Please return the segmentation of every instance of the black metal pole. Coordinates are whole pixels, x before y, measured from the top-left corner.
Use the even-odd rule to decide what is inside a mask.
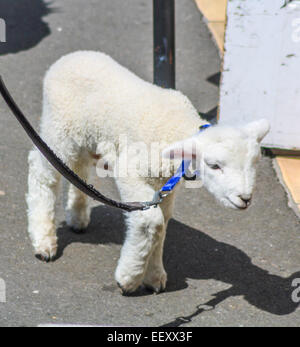
[[[162,87],[175,89],[175,7],[174,0],[153,0],[153,9],[154,43],[154,83]]]

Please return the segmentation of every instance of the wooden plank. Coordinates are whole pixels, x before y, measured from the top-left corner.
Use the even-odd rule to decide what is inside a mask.
[[[271,125],[271,130],[268,136],[262,141],[265,147],[300,150],[300,42],[300,1],[296,1],[281,9],[284,0],[230,0],[228,4],[228,10],[227,15],[228,19],[225,44],[224,69],[221,88],[220,107],[220,123],[227,122],[235,124],[244,123],[261,118],[269,118]]]
[[[290,201],[290,205],[300,217],[300,151],[293,151],[284,149],[272,148],[272,153],[278,156],[275,160],[276,164],[276,171],[282,183],[287,191]],[[220,50],[223,51],[224,43],[225,25],[226,16],[225,12],[227,0],[196,0],[198,6],[208,22],[208,26],[214,37]],[[285,58],[292,58],[295,56],[293,55]],[[224,7],[220,6],[222,1]],[[300,26],[300,18],[299,20],[299,28]],[[297,34],[297,31],[292,34]],[[293,3],[292,10],[294,5]],[[300,35],[299,40],[300,42]]]

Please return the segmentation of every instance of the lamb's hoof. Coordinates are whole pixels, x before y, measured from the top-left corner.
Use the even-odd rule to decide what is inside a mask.
[[[39,260],[47,263],[51,261],[54,261],[57,253],[57,246],[55,242],[55,241],[48,240],[49,242],[43,244],[36,248],[35,249],[35,257]]]
[[[139,287],[136,289],[134,289],[124,288],[118,281],[117,284],[120,290],[121,295],[124,296],[130,296],[135,293],[138,289]]]
[[[123,270],[123,268],[118,267],[116,271],[115,278],[116,281],[120,289],[121,289],[122,295],[128,295],[133,293],[137,291],[142,284],[144,275],[143,276],[143,272],[138,274],[133,275],[129,272]]]
[[[132,287],[130,286],[125,286],[127,287],[122,286],[118,281],[117,284],[120,289],[120,291],[121,295],[125,296],[129,296],[136,292],[137,292],[141,285]]]
[[[84,210],[78,212],[71,210],[67,212],[66,219],[66,223],[69,228],[70,228],[72,232],[79,234],[81,234],[85,232],[90,222],[89,213],[88,213]]]
[[[52,259],[51,259],[49,255],[43,254],[35,254],[35,257],[39,260],[43,262],[49,263]]]
[[[161,285],[157,287],[155,287],[151,285],[144,284],[145,288],[149,291],[153,292],[155,294],[159,294],[165,292],[166,288],[162,285]]]
[[[167,275],[165,271],[161,271],[161,273],[157,274],[153,273],[151,276],[147,275],[146,276],[144,280],[144,284],[145,288],[149,290],[155,292],[153,293],[158,294],[164,292],[166,288],[167,279]]]
[[[126,296],[130,293],[126,292],[126,291],[124,287],[122,287],[122,285],[118,282],[117,281],[118,288],[119,286],[120,291],[123,296]]]

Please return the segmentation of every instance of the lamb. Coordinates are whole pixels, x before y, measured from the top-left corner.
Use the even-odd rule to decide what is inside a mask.
[[[118,142],[119,137],[125,133],[128,143],[141,142],[149,146],[154,143],[161,143],[159,149],[163,151],[163,158],[155,169],[159,171],[160,177],[147,176],[135,177],[121,175],[115,179],[122,201],[149,201],[174,172],[166,173],[171,158],[180,162],[183,156],[192,159],[201,174],[201,178],[205,187],[225,206],[237,209],[246,209],[250,203],[255,177],[255,164],[260,156],[260,142],[270,129],[267,120],[256,121],[240,127],[213,126],[195,136],[200,126],[207,124],[200,116],[187,97],[178,91],[164,89],[144,81],[106,55],[98,52],[80,51],[63,57],[52,66],[45,76],[41,125],[41,136],[66,164],[70,166],[79,176],[88,181],[93,162],[93,154],[98,153],[113,169],[117,162],[108,144],[114,144],[119,158],[127,159],[128,163],[135,159],[127,156],[126,146]],[[167,276],[162,261],[165,236],[168,223],[171,217],[176,193],[176,189],[158,207],[144,211],[126,212],[127,234],[115,274],[115,278],[123,293],[131,293],[143,285],[158,293],[166,288]],[[28,229],[36,256],[43,261],[53,260],[57,252],[57,242],[54,207],[59,185],[60,176],[35,148],[29,152],[29,167],[27,203],[28,207]],[[73,229],[82,230],[88,226],[90,219],[90,209],[87,197],[70,184],[66,209],[66,223]]]

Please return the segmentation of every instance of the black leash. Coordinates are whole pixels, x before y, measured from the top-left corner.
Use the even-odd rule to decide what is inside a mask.
[[[104,196],[91,185],[89,185],[85,182],[68,167],[47,145],[40,137],[33,128],[25,116],[17,105],[8,91],[0,75],[0,92],[9,107],[35,145],[39,150],[58,172],[68,180],[72,184],[81,191],[93,199],[104,204],[130,212],[140,210],[146,210],[153,206],[157,206],[162,200],[164,197],[157,193],[152,202],[130,202],[124,203],[115,201]]]

